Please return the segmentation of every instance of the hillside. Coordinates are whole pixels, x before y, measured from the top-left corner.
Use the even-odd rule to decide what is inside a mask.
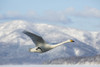
[[[42,64],[46,62],[47,61],[51,61],[55,59],[61,58],[65,58],[76,57],[88,57],[95,56],[100,54],[100,40],[99,35],[100,37],[100,32],[91,32],[83,31],[71,28],[60,27],[47,24],[41,24],[28,22],[20,20],[16,20],[14,21],[2,23],[0,25],[0,59],[0,64]],[[42,36],[45,41],[49,43],[54,44],[59,43],[68,39],[72,39],[76,41],[73,43],[67,43],[63,45],[49,51],[45,53],[31,53],[29,52],[29,48],[32,48],[36,46],[34,44],[29,37],[22,33],[23,30],[26,30],[36,34]]]

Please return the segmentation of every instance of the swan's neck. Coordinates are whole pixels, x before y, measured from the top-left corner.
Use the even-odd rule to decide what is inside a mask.
[[[52,45],[53,47],[54,48],[66,43],[70,42],[68,41],[63,41],[65,42],[58,43],[60,44]]]

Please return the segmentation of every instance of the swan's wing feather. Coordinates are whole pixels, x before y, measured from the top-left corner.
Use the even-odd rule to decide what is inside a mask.
[[[37,47],[38,46],[45,45],[45,42],[42,37],[41,37],[37,35],[27,31],[23,31],[23,33],[30,37]]]

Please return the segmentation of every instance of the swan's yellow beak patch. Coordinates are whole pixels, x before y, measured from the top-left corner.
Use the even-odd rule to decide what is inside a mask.
[[[70,42],[75,42],[72,40],[70,40]]]

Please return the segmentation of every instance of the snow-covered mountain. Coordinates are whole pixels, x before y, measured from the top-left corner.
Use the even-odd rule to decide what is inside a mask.
[[[96,55],[98,56],[94,56],[82,57],[77,57],[63,58],[57,58],[50,61],[46,62],[46,64],[86,64],[93,65],[100,64],[100,55]]]
[[[99,35],[100,37],[100,32],[91,32],[83,31],[71,28],[67,28],[55,26],[47,24],[41,24],[28,22],[20,20],[14,20],[16,21],[1,23],[0,26],[0,64],[42,64],[46,62],[47,61],[52,61],[53,59],[60,58],[64,58],[77,57],[81,57],[94,56],[100,54],[100,40]],[[45,53],[31,53],[29,52],[29,48],[33,48],[35,46],[29,37],[22,33],[23,30],[26,30],[39,35],[43,37],[45,41],[52,44],[57,43],[59,43],[68,39],[72,39],[76,41],[73,43],[67,43],[63,45],[49,51]]]

